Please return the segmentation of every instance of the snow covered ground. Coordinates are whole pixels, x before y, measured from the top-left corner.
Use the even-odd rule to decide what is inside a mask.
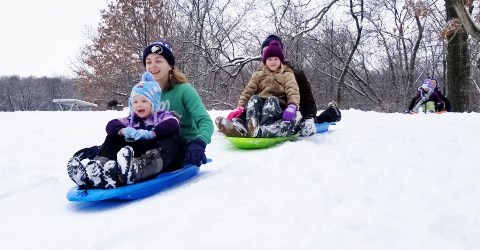
[[[199,175],[183,185],[144,199],[130,202],[81,203],[68,201],[65,195],[74,184],[66,174],[66,163],[69,157],[80,148],[102,143],[105,135],[104,127],[111,118],[126,116],[126,111],[86,112],[26,112],[0,113],[0,130],[2,141],[0,149],[0,241],[3,249],[251,249],[340,249],[437,250],[480,249],[480,113],[455,113],[422,115],[386,114],[344,109],[341,122],[331,127],[328,133],[320,134],[295,142],[288,142],[269,149],[248,151],[233,148],[218,131],[214,133],[211,144],[207,148],[207,156],[214,161],[202,167]],[[228,111],[210,111],[213,120],[217,115],[226,115]]]

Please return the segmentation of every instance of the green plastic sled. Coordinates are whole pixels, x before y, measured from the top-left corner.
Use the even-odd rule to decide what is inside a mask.
[[[255,138],[233,137],[226,137],[236,148],[243,149],[256,149],[267,148],[279,143],[287,141],[296,139],[298,137],[295,135],[293,136],[285,137],[263,138]]]

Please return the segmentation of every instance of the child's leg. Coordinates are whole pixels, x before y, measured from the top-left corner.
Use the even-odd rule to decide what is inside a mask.
[[[435,112],[435,103],[433,101],[429,101],[425,103],[425,111],[428,112]]]
[[[244,133],[246,132],[247,124],[246,116],[246,112],[243,112],[243,113],[240,117],[232,119],[232,121],[233,125],[241,132]]]
[[[254,118],[258,120],[260,120],[262,109],[262,108],[264,104],[264,100],[260,97],[256,95],[253,95],[249,100],[246,107],[246,118],[247,124],[250,119]]]
[[[126,177],[126,184],[136,183],[146,179],[160,173],[164,166],[164,162],[161,154],[161,150],[155,148],[150,150],[149,150],[144,154],[137,158],[133,158],[130,166],[124,177]]]
[[[85,168],[88,178],[91,182],[91,188],[106,189],[115,188],[119,186],[118,179],[119,169],[116,160],[111,160],[105,157],[97,156],[87,164]]]
[[[249,137],[257,137],[259,120],[261,119],[263,105],[265,100],[262,98],[256,95],[255,95],[250,98],[248,104],[247,102],[246,115],[247,127],[246,136]]]
[[[282,137],[286,137],[291,135],[294,133],[294,129],[296,122],[286,121],[282,121],[284,120],[280,119],[268,125],[263,125],[259,126],[258,138],[259,137],[263,138]]]
[[[260,116],[259,124],[260,126],[264,125],[268,125],[273,123],[280,119],[281,119],[282,112],[285,107],[281,107],[286,105],[281,105],[279,100],[278,97],[272,96],[268,98],[267,98],[264,103],[262,109],[261,118]]]
[[[171,165],[178,160],[177,153],[182,152],[181,148],[184,147],[181,137],[177,134],[154,141],[153,146],[143,154],[133,159],[134,150],[129,146],[121,149],[118,153],[117,160],[121,170],[120,179],[122,183],[127,184],[135,183],[149,178],[161,172],[165,172],[177,169],[179,168]]]
[[[89,179],[92,183],[92,187],[95,188],[105,189],[106,188],[114,188],[121,185],[119,182],[117,185],[118,175],[121,170],[116,162],[117,158],[117,154],[119,150],[123,147],[127,145],[127,143],[124,138],[125,137],[107,135],[103,144],[99,148],[97,156],[86,165],[86,169],[87,175]]]
[[[426,113],[426,103],[424,103],[420,105],[418,109],[418,113],[419,113],[421,112]]]

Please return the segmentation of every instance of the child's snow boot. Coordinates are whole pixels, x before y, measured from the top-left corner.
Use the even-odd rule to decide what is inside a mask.
[[[90,182],[88,179],[85,167],[81,162],[79,158],[77,157],[73,157],[68,161],[67,166],[67,171],[69,176],[81,189],[88,188]]]
[[[132,164],[134,157],[134,153],[133,148],[129,146],[126,146],[119,150],[117,154],[117,163],[119,167],[120,171],[120,175],[119,178],[118,178],[122,185],[126,185],[131,184],[135,182],[133,173],[133,169]]]
[[[117,162],[114,160],[108,160],[103,166],[104,179],[105,183],[105,188],[109,189],[118,187],[120,183],[117,182],[119,178],[119,168]]]
[[[316,127],[313,118],[309,118],[302,121],[301,120],[300,126],[299,124],[300,130],[299,135],[303,137],[305,137],[313,135],[316,133]]]
[[[100,163],[94,160],[92,160],[87,163],[86,168],[87,175],[89,179],[92,183],[92,188],[101,188],[104,186],[102,166]]]
[[[244,137],[245,135],[246,134],[242,133],[234,123],[223,117],[218,117],[215,119],[215,123],[220,132],[222,132],[225,136],[232,137]]]
[[[92,183],[92,188],[103,189],[109,189],[118,187],[117,186],[118,172],[118,166],[114,160],[110,160],[105,157],[97,156],[86,165],[86,170],[88,178]]]
[[[148,151],[140,157],[133,159],[130,172],[133,177],[132,179],[136,182],[146,179],[161,172],[163,168],[164,163],[163,162],[162,156],[160,152],[161,149],[153,149]]]

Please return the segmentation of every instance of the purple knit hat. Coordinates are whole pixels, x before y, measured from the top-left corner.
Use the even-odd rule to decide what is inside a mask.
[[[422,85],[422,87],[425,85],[429,86],[427,87],[429,88],[433,88],[431,79],[427,78],[428,79],[425,79]]]
[[[275,40],[273,40],[273,42],[272,40],[265,51],[264,50],[263,57],[263,63],[265,64],[267,59],[271,57],[278,57],[283,64],[284,62],[284,56],[282,48],[279,42]]]

